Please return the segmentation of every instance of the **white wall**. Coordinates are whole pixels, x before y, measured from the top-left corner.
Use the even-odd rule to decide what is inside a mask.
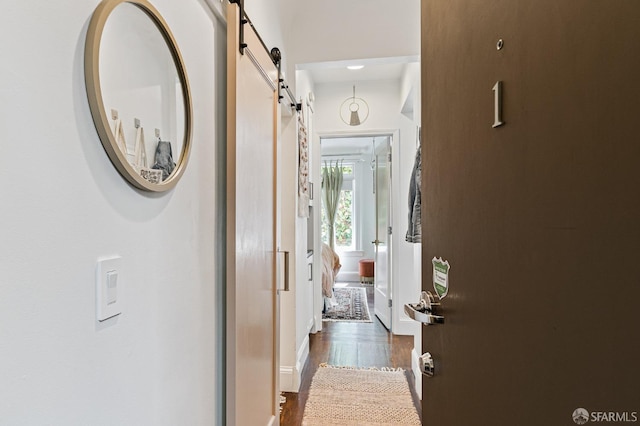
[[[281,295],[280,378],[281,391],[297,392],[300,386],[302,373],[309,351],[309,340],[308,335],[313,325],[313,283],[308,280],[307,248],[308,250],[307,233],[308,222],[314,219],[298,216],[298,171],[297,167],[299,155],[297,134],[298,122],[296,114],[286,113],[282,116],[282,159],[280,168],[282,196],[282,231],[283,249],[291,252],[290,274],[291,290]],[[298,86],[303,94],[313,90],[313,86],[306,73],[302,72],[297,76]],[[309,138],[313,127],[313,114],[303,101],[305,117]]]
[[[420,63],[408,63],[401,81],[400,114],[399,118],[402,135],[409,137],[401,137],[401,145],[400,150],[394,153],[398,158],[400,166],[396,168],[394,174],[399,185],[399,192],[394,203],[398,208],[394,221],[394,241],[396,249],[396,254],[401,260],[401,267],[408,269],[405,274],[402,270],[398,279],[403,283],[398,294],[398,300],[394,300],[394,306],[399,308],[394,310],[394,321],[405,334],[413,334],[420,340],[420,325],[404,314],[403,306],[407,303],[415,303],[418,299],[421,287],[421,267],[420,256],[415,256],[416,250],[420,253],[420,244],[408,243],[405,238],[408,227],[408,214],[409,210],[408,195],[411,176],[414,167],[416,151],[418,142],[417,133],[420,122]]]
[[[394,80],[386,81],[367,81],[356,83],[356,96],[364,99],[368,103],[370,111],[369,119],[355,128],[344,123],[340,118],[339,109],[342,102],[353,95],[353,83],[317,84],[315,92],[316,98],[316,106],[315,123],[317,132],[321,134],[333,132],[340,136],[348,136],[356,134],[364,134],[397,128],[398,122],[398,105],[400,101],[400,92],[399,82]]]
[[[298,290],[297,274],[299,269],[298,254],[296,248],[296,201],[294,197],[297,192],[297,180],[296,171],[297,159],[295,147],[296,141],[296,123],[295,118],[290,112],[282,115],[281,143],[280,162],[278,169],[279,188],[281,199],[281,236],[280,249],[290,253],[289,275],[290,285],[290,291],[280,293],[280,388],[287,391],[297,391],[296,384],[296,329],[297,325],[296,318],[296,302]]]
[[[245,11],[257,29],[261,37],[268,48],[278,47],[283,52],[283,69],[286,69],[287,56],[289,37],[289,27],[293,10],[286,7],[284,0],[273,0],[269,1],[259,0],[244,0]],[[291,75],[288,79],[295,80],[295,76]]]
[[[420,64],[408,64],[402,79],[402,83],[403,115],[412,120],[413,124],[420,125],[421,121],[421,85]],[[410,302],[414,303],[418,301],[417,293],[421,291],[422,262],[421,251],[422,247],[421,244],[409,244],[412,246],[413,268],[413,278],[416,283],[415,291],[417,295],[407,294]],[[421,344],[422,338],[420,326],[418,332],[414,334],[414,347],[412,351],[412,367],[415,380],[415,385],[419,398],[422,398],[422,375],[420,371],[418,358],[421,354]]]
[[[183,53],[191,85],[194,109],[193,147],[186,173],[172,192],[156,195],[135,190],[118,174],[101,145],[92,122],[84,87],[83,68],[84,40],[89,19],[98,1],[66,0],[62,2],[15,2],[0,15],[0,37],[7,42],[0,45],[0,126],[3,130],[3,165],[0,169],[2,183],[0,266],[0,422],[6,424],[107,425],[139,425],[214,424],[218,415],[216,383],[220,373],[216,368],[223,347],[216,345],[216,286],[217,235],[215,229],[219,212],[214,199],[216,182],[215,117],[218,106],[215,102],[214,25],[198,1],[154,0],[154,4],[168,22]],[[95,269],[98,256],[121,254],[124,312],[118,317],[98,324],[95,311]]]
[[[300,368],[304,367],[304,362],[302,354],[306,345],[308,350],[308,335],[313,325],[313,282],[309,282],[308,278],[308,269],[305,257],[305,262],[300,259],[298,260],[297,289],[297,313],[296,318],[297,328],[296,335],[297,361],[299,365],[302,361]],[[315,89],[313,83],[309,78],[307,72],[299,72],[296,76],[296,81],[299,97],[303,98],[303,108],[307,132],[307,137],[309,144],[311,144],[315,117],[311,109],[307,107],[306,100],[306,95]],[[296,216],[296,252],[299,256],[308,249],[307,234],[309,223],[313,221],[313,217],[305,218]],[[315,199],[310,202],[317,208],[319,200]],[[314,258],[320,256],[320,253],[313,253]],[[314,187],[320,183],[312,181]]]
[[[281,0],[294,11],[289,42],[289,51],[296,63],[320,62],[367,58],[379,58],[418,55],[420,50],[420,0],[404,0],[397,2],[385,0],[326,0],[322,1],[306,0]]]

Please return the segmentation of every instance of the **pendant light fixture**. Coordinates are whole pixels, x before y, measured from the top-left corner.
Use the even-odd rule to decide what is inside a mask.
[[[355,84],[353,87],[353,96],[348,98],[341,104],[340,111],[340,116],[343,122],[351,126],[357,126],[363,123],[368,118],[369,112],[369,108],[367,103],[363,98],[356,97],[355,90]]]

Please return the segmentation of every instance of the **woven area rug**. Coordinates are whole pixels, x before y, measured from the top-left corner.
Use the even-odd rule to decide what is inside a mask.
[[[366,289],[359,287],[334,288],[334,297],[336,304],[327,308],[323,316],[323,321],[340,321],[363,322],[372,322],[368,306]]]
[[[390,371],[367,369],[358,369],[321,365],[312,379],[309,396],[305,407],[302,426],[324,426],[331,425],[350,426],[354,425],[399,426],[407,425],[420,426],[421,422],[413,401],[406,377],[403,370]]]

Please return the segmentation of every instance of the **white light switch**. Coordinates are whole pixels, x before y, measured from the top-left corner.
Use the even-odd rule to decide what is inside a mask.
[[[107,275],[107,306],[117,302],[117,284],[118,272],[114,270],[112,271],[108,271],[106,277]]]
[[[108,258],[102,258],[98,260],[96,274],[96,313],[98,321],[102,321],[122,313],[122,288],[121,265],[121,256],[115,256]]]

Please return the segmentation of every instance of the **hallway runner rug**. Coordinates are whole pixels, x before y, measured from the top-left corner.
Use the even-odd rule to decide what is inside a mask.
[[[313,377],[304,412],[302,426],[323,426],[334,425],[346,426],[361,425],[384,426],[420,426],[421,422],[410,391],[406,376],[403,370],[353,369],[355,368],[328,366],[322,363]]]
[[[372,322],[369,311],[367,297],[366,289],[361,287],[346,287],[342,288],[334,288],[334,294],[335,304],[328,307],[323,315],[323,321],[339,321],[362,322]]]

